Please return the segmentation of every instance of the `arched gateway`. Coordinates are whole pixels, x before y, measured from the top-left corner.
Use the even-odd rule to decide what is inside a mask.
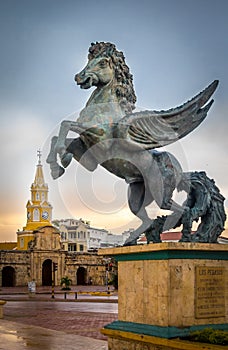
[[[52,284],[52,261],[51,259],[47,259],[43,262],[42,267],[42,285],[45,286],[51,286]]]
[[[79,267],[76,274],[77,285],[85,285],[86,283],[86,274],[87,276],[86,269],[83,267]]]
[[[4,266],[2,270],[2,287],[14,287],[16,284],[16,278],[15,269],[13,267],[9,266]]]

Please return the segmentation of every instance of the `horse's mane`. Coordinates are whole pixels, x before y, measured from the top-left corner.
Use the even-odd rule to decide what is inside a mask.
[[[95,42],[97,43],[92,43],[89,49],[88,59],[90,60],[97,57],[101,56],[110,57],[113,63],[115,69],[115,73],[116,85],[114,86],[115,92],[121,106],[124,110],[126,114],[130,114],[135,108],[136,96],[134,91],[133,82],[133,77],[130,72],[129,68],[126,64],[125,59],[123,52],[117,50],[115,45],[111,43],[107,42],[108,43],[102,42]]]

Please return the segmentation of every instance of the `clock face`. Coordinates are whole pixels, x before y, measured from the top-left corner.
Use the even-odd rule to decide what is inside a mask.
[[[42,214],[42,218],[44,219],[48,219],[49,215],[47,211],[43,211]]]

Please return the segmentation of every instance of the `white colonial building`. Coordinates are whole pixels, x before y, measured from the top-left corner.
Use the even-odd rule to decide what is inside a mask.
[[[80,218],[81,219],[70,219],[54,220],[53,224],[59,229],[61,237],[61,242],[65,251],[72,252],[80,252],[95,251],[100,248],[109,247],[114,247],[123,245],[126,239],[126,234],[115,234],[111,233],[105,229],[97,228],[90,226],[89,222],[84,220]]]

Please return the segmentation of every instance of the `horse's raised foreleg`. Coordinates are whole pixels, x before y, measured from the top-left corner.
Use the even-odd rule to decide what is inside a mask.
[[[68,166],[72,160],[73,154],[67,150],[68,145],[67,144],[66,140],[69,131],[72,131],[78,133],[85,131],[85,128],[82,128],[77,122],[71,121],[63,121],[60,126],[59,135],[55,146],[55,150],[57,154],[59,154],[61,162],[65,169]]]
[[[55,150],[56,154],[59,154],[61,162],[64,167],[67,167],[70,163],[73,155],[68,152],[66,152],[67,145],[66,144],[66,140],[69,130],[70,132],[72,122],[70,121],[63,121],[61,124],[57,141],[55,145]]]
[[[64,169],[57,163],[57,154],[55,150],[55,146],[57,142],[58,137],[56,136],[54,136],[51,141],[51,146],[49,154],[46,160],[47,163],[50,164],[51,174],[53,178],[53,179],[57,179],[59,177],[64,173]]]
[[[74,159],[78,161],[83,167],[90,171],[94,171],[97,168],[98,164],[97,160],[95,158],[92,153],[90,149],[87,148],[85,144],[81,139],[79,136],[78,138],[70,139],[66,139],[66,146],[67,146],[66,150],[66,154],[69,154],[73,155]]]

